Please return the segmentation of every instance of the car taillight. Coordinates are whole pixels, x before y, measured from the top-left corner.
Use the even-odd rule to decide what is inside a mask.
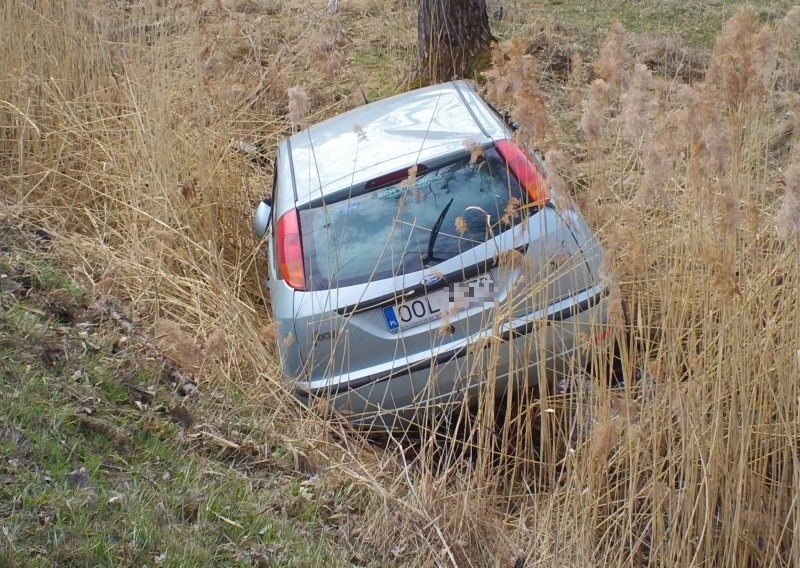
[[[518,144],[510,140],[501,140],[495,143],[498,152],[506,162],[513,175],[516,177],[520,184],[527,192],[530,199],[537,203],[544,203],[548,201],[550,197],[546,180]]]
[[[297,209],[292,209],[280,217],[276,226],[277,250],[277,257],[280,274],[288,286],[296,290],[305,290],[305,279],[303,259],[302,239],[299,224],[299,215]]]

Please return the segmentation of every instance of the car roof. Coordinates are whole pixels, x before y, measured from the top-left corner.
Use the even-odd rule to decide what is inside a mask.
[[[300,204],[360,185],[379,176],[462,150],[468,140],[483,144],[510,136],[510,132],[500,119],[477,94],[472,84],[464,81],[457,81],[414,90],[365,105],[317,124],[292,136],[281,143],[280,152],[290,163],[290,171],[279,171],[280,182],[294,184],[296,204]]]

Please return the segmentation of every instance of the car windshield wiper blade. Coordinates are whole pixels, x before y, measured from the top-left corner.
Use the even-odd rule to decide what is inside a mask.
[[[453,202],[453,198],[452,197],[440,214],[432,228],[428,244],[427,256],[424,262],[436,261],[433,254],[434,247],[436,239],[441,228],[441,226],[448,211]]]

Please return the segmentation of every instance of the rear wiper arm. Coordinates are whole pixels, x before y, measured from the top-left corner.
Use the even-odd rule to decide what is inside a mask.
[[[453,198],[452,197],[440,214],[432,228],[428,244],[427,256],[424,262],[436,261],[433,254],[435,242],[445,217],[449,209],[453,202]]]

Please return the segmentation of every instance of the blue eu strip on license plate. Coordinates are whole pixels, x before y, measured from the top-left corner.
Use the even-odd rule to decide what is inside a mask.
[[[395,310],[393,306],[387,306],[383,308],[383,312],[390,332],[394,333],[398,331],[400,327],[399,323],[397,319]]]

